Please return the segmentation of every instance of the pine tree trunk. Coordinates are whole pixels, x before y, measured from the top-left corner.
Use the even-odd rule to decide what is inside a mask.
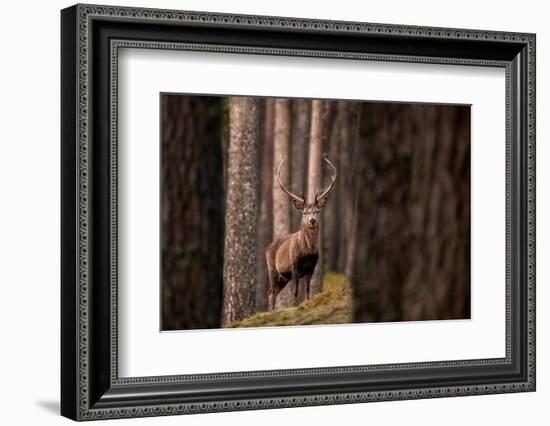
[[[363,116],[363,103],[356,103],[354,106],[354,115],[352,145],[350,149],[351,162],[350,169],[351,178],[349,182],[350,186],[345,194],[351,198],[344,203],[350,203],[351,217],[348,230],[347,241],[343,242],[345,249],[345,262],[344,273],[348,283],[352,283],[353,279],[354,263],[356,256],[358,240],[357,235],[357,227],[359,219],[358,214],[358,203],[361,189],[359,185],[360,180],[356,176],[363,172],[360,168],[362,163],[364,163],[365,147],[360,138]]]
[[[291,231],[290,206],[291,203],[288,197],[280,187],[275,174],[280,162],[285,159],[280,172],[281,181],[285,187],[288,187],[290,172],[290,163],[289,159],[290,137],[291,126],[290,121],[290,100],[286,99],[275,99],[275,127],[273,164],[274,168],[273,183],[273,240],[289,235]],[[279,294],[276,300],[275,308],[280,309],[292,306],[293,301],[291,283],[289,283]]]
[[[344,272],[348,278],[351,273],[352,263],[355,249],[354,244],[358,241],[354,237],[355,222],[356,188],[356,181],[355,177],[356,173],[358,157],[357,153],[359,134],[361,107],[361,103],[346,103],[346,106],[341,106],[342,124],[340,134],[340,141],[341,145],[340,154],[340,198],[339,202],[341,223],[340,242],[340,248],[338,263],[338,270]]]
[[[466,109],[446,106],[423,108],[420,114],[421,121],[426,126],[429,135],[423,145],[419,139],[414,142],[422,148],[414,151],[413,160],[413,186],[411,194],[411,222],[413,237],[411,268],[406,280],[403,292],[403,315],[410,320],[427,319],[460,318],[469,317],[470,233],[470,188],[469,114]]]
[[[307,165],[309,142],[310,110],[310,101],[300,99],[292,102],[292,133],[290,171],[291,181],[291,190],[297,194],[305,194],[307,171]],[[301,218],[300,213],[291,207],[291,230],[295,231],[299,229]]]
[[[340,239],[342,222],[341,215],[341,201],[342,183],[340,177],[338,177],[335,187],[330,195],[330,201],[323,210],[323,217],[322,221],[323,227],[323,238],[324,248],[323,253],[325,269],[329,271],[340,271],[338,265],[341,249]],[[338,167],[338,175],[341,176],[342,165],[340,160],[341,152],[341,144],[340,140],[341,126],[345,124],[340,121],[341,110],[337,109],[337,113],[336,122],[332,129],[328,143],[328,158]],[[347,168],[347,164],[343,166]],[[346,101],[341,102],[346,104]]]
[[[274,134],[274,100],[269,98],[264,101],[262,138],[261,144],[261,160],[260,171],[261,175],[260,192],[260,210],[258,226],[257,277],[256,306],[256,311],[263,311],[267,310],[267,293],[269,285],[265,255],[266,248],[271,243],[273,235],[273,156]]]
[[[162,95],[162,174],[161,197],[162,257],[161,261],[162,291],[162,330],[209,328],[219,327],[223,290],[223,181],[221,176],[222,162],[221,126],[218,118],[222,111],[222,103],[219,98],[196,96]]]
[[[225,225],[223,325],[248,317],[255,312],[256,296],[257,242],[258,201],[259,161],[259,99],[255,98],[236,97],[230,99],[230,137],[228,155],[228,174]]]
[[[358,188],[356,237],[358,242],[355,248],[352,277],[354,322],[468,318],[470,294],[469,265],[470,205],[470,167],[469,112],[467,107],[387,104],[364,104],[357,170]]]
[[[307,202],[314,202],[316,191],[321,188],[322,182],[322,172],[321,163],[323,148],[323,118],[325,118],[325,102],[321,100],[313,100],[312,105],[310,136],[310,141],[308,167],[308,183]],[[314,295],[320,292],[322,287],[323,257],[322,242],[319,240],[319,258],[310,285],[310,294]],[[322,228],[319,231],[319,239],[322,234]]]
[[[402,125],[409,122],[403,113],[410,106],[395,104],[366,104],[364,112],[368,125],[363,141],[362,163],[357,175],[360,180],[357,216],[360,223],[356,230],[358,242],[352,286],[354,293],[354,320],[358,322],[373,321],[397,321],[401,319],[401,291],[405,277],[409,267],[409,228],[408,198],[411,182],[411,136],[407,130],[402,129]]]

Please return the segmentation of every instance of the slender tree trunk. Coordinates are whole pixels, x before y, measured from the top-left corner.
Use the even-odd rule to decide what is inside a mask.
[[[273,185],[273,240],[287,236],[291,232],[290,205],[290,201],[288,197],[280,187],[275,174],[278,167],[283,158],[285,158],[280,174],[281,182],[288,188],[290,172],[290,162],[288,157],[290,145],[290,133],[291,129],[290,116],[290,100],[286,99],[275,99],[275,127],[273,164],[274,168]],[[293,301],[291,283],[289,283],[279,294],[276,301],[276,309],[286,308],[292,306]]]
[[[230,99],[230,136],[228,156],[228,173],[225,227],[224,271],[224,293],[223,322],[225,326],[231,322],[240,320],[254,313],[256,301],[257,235],[258,206],[259,132],[259,102],[257,98],[234,97]]]
[[[340,199],[338,204],[340,223],[340,228],[339,239],[337,244],[341,246],[341,250],[339,251],[335,269],[343,272],[345,267],[346,251],[346,242],[349,241],[351,221],[352,219],[351,210],[353,190],[351,184],[351,168],[350,141],[351,137],[350,120],[350,102],[346,101],[340,101],[337,106],[338,110],[338,138],[340,143],[339,174],[339,191]]]
[[[307,172],[309,140],[310,112],[310,101],[300,99],[292,102],[292,133],[290,171],[291,190],[298,194],[305,194]],[[300,225],[301,217],[299,213],[291,207],[291,227],[292,231],[298,230]]]
[[[350,172],[349,187],[343,191],[348,198],[343,203],[347,204],[349,225],[347,229],[347,241],[343,241],[343,250],[345,247],[344,272],[348,282],[352,282],[353,265],[356,254],[357,242],[357,208],[359,192],[360,190],[356,176],[358,172],[358,166],[359,160],[363,154],[363,150],[360,144],[360,133],[362,113],[362,103],[356,103],[354,106],[354,114],[352,145],[350,148]]]
[[[330,196],[330,201],[323,210],[323,221],[322,219],[324,251],[323,252],[325,269],[331,271],[339,271],[338,264],[341,248],[340,240],[342,221],[340,207],[341,201],[342,183],[340,177],[338,177],[335,187]],[[336,125],[332,126],[332,131],[326,145],[328,145],[328,158],[338,167],[338,175],[341,175],[342,163],[340,160],[341,150],[340,135],[342,123],[340,119],[340,110],[337,111]],[[349,165],[343,166],[348,167]]]
[[[258,311],[263,311],[267,310],[267,293],[269,284],[265,256],[266,247],[271,243],[273,235],[273,161],[274,123],[274,100],[267,98],[264,103],[263,131],[261,144],[261,160],[260,171],[261,175],[260,192],[260,210],[258,228],[258,243],[256,309]]]
[[[354,152],[357,144],[359,124],[359,115],[360,103],[340,102],[338,106],[339,110],[338,115],[340,123],[340,128],[339,137],[341,146],[340,153],[340,197],[339,202],[341,226],[340,225],[339,243],[340,249],[338,261],[338,270],[345,273],[349,271],[351,267],[348,263],[348,259],[352,258],[353,245],[356,240],[353,238],[355,194],[355,177],[357,157]]]
[[[273,238],[278,239],[290,233],[290,202],[287,195],[282,190],[275,175],[277,169],[282,160],[285,159],[280,171],[280,178],[283,185],[288,186],[289,178],[290,163],[288,158],[290,139],[290,101],[285,99],[277,99],[275,102],[275,129],[273,159],[273,177],[272,181],[273,197]]]
[[[321,163],[323,148],[323,119],[325,116],[325,102],[321,100],[313,100],[312,105],[310,136],[310,142],[308,168],[308,191],[307,196],[308,202],[313,202],[318,189],[321,189],[322,181],[322,174]],[[322,243],[319,240],[319,259],[312,278],[310,286],[310,294],[314,295],[320,292],[322,287],[323,257]],[[320,228],[319,237],[323,234]]]

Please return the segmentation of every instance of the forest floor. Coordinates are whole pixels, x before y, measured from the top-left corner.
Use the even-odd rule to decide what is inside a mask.
[[[351,295],[344,275],[330,272],[326,272],[323,277],[323,287],[322,291],[310,299],[295,307],[268,312],[259,312],[243,320],[229,324],[228,327],[238,328],[249,327],[286,326],[321,324],[336,324],[351,323]]]

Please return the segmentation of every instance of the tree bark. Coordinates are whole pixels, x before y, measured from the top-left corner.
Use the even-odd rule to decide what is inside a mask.
[[[356,152],[359,129],[359,125],[360,103],[342,102],[339,105],[339,111],[338,116],[340,120],[340,168],[340,197],[339,202],[341,226],[340,225],[339,244],[340,248],[338,260],[338,270],[344,272],[347,277],[350,272],[351,267],[350,263],[355,249],[354,245],[356,240],[353,236],[356,186],[355,179],[357,160]]]
[[[267,310],[267,293],[269,284],[265,254],[266,249],[273,239],[273,161],[275,101],[269,98],[265,100],[263,127],[263,140],[261,144],[261,161],[260,208],[258,227],[258,242],[256,308],[258,312]]]
[[[402,111],[409,106],[396,104],[365,104],[365,110],[369,125],[363,142],[365,146],[361,170],[358,175],[360,191],[357,214],[361,226],[357,227],[357,238],[361,243],[357,248],[352,286],[354,293],[354,320],[358,322],[375,321],[398,321],[402,318],[400,309],[401,305],[400,295],[405,276],[409,267],[409,235],[408,198],[411,182],[411,137],[400,127],[407,121]]]
[[[289,155],[291,126],[290,119],[290,100],[286,99],[275,99],[275,116],[274,157],[273,164],[274,170],[272,182],[273,182],[273,240],[289,235],[291,231],[290,206],[290,201],[288,197],[280,187],[276,175],[276,170],[283,159],[285,160],[280,171],[281,182],[288,188],[290,167]],[[289,307],[293,305],[292,283],[289,283],[279,294],[276,301],[276,309],[280,309]]]
[[[348,230],[347,240],[342,243],[346,250],[344,272],[348,283],[352,282],[353,265],[356,254],[357,242],[357,224],[358,220],[357,211],[358,198],[360,189],[356,177],[358,170],[358,166],[363,150],[360,141],[360,133],[362,114],[362,103],[356,103],[354,106],[354,113],[353,134],[352,145],[350,148],[351,161],[349,185],[344,191],[346,197],[350,197],[343,202],[347,203],[349,225]]]
[[[228,175],[225,222],[224,277],[224,294],[223,321],[224,325],[247,317],[254,313],[256,301],[257,236],[258,207],[259,133],[259,98],[235,97],[230,99],[230,137],[228,155]]]
[[[222,102],[219,98],[196,96],[162,95],[162,153],[161,218],[162,240],[161,244],[162,310],[162,330],[213,328],[219,327],[223,292],[223,196],[221,127],[219,118],[222,113]]]
[[[410,320],[427,319],[460,318],[469,317],[470,227],[470,186],[469,115],[464,107],[460,108],[447,106],[425,107],[419,114],[421,122],[428,128],[429,136],[422,145],[420,140],[415,141],[422,148],[413,152],[413,185],[411,193],[411,223],[413,239],[411,253],[411,267],[403,289],[403,315]]]
[[[383,104],[365,104],[362,117],[369,124],[362,126],[357,176],[359,192],[356,217],[359,224],[356,229],[357,243],[352,276],[354,322],[469,318],[470,285],[469,274],[470,215],[470,164],[469,111],[467,107],[447,106]]]
[[[313,100],[312,107],[310,133],[310,141],[308,165],[308,186],[307,199],[309,203],[314,201],[317,190],[321,189],[322,181],[322,172],[321,163],[323,148],[323,140],[325,128],[324,123],[327,117],[327,111],[326,102],[321,100]],[[321,239],[322,232],[322,228],[318,232],[319,238],[319,256],[317,265],[310,283],[310,294],[314,295],[320,292],[322,288],[323,262],[323,247]],[[322,219],[319,225],[322,227]]]
[[[341,248],[340,239],[342,223],[341,214],[341,201],[342,183],[340,178],[342,167],[342,161],[340,161],[341,152],[341,144],[340,140],[341,126],[345,124],[340,119],[341,112],[338,107],[337,112],[336,122],[332,129],[328,141],[328,157],[336,166],[338,170],[338,178],[335,187],[330,195],[330,201],[323,210],[323,218],[322,222],[323,230],[323,252],[325,269],[331,271],[339,271],[338,264]],[[347,163],[344,167],[348,167]],[[341,102],[346,103],[346,101]]]
[[[307,165],[309,142],[310,110],[310,101],[301,99],[292,101],[292,127],[291,156],[291,168],[290,172],[291,190],[297,194],[305,194],[307,171],[306,169]],[[295,231],[299,229],[301,218],[300,214],[291,206],[291,230]]]

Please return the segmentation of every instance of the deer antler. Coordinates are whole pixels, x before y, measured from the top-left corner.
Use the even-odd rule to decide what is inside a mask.
[[[328,194],[333,188],[334,187],[337,175],[337,170],[333,163],[331,163],[328,159],[326,154],[323,154],[323,159],[331,166],[333,170],[331,178],[331,182],[329,186],[319,194],[319,190],[317,190],[315,197],[316,202],[321,199],[327,196]]]
[[[304,203],[305,205],[305,198],[297,196],[285,188],[281,181],[280,176],[280,171],[281,167],[285,160],[285,157],[283,157],[277,169],[277,173],[276,173],[279,185],[284,192],[293,199],[300,203]]]

